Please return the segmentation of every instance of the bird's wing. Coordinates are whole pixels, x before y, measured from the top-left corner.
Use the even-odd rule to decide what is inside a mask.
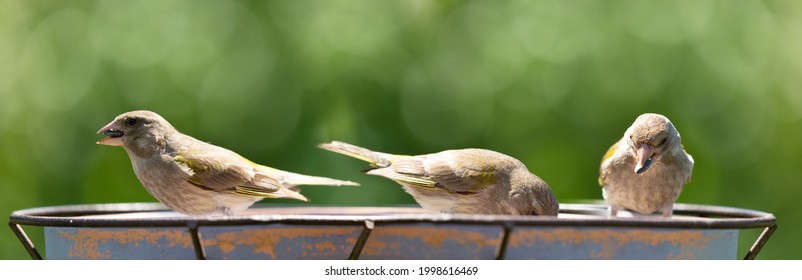
[[[692,156],[688,153],[684,145],[680,143],[680,147],[684,154],[686,155],[690,165],[688,179],[687,177],[686,184],[691,182],[692,178],[692,171],[694,163],[694,160]]]
[[[282,186],[278,181],[271,177],[255,173],[253,164],[234,153],[226,150],[208,149],[199,149],[182,151],[176,154],[172,159],[190,174],[188,181],[197,186],[217,191],[238,193],[244,195],[267,197],[287,197],[288,195],[282,195]]]
[[[606,185],[607,182],[606,179],[609,172],[609,168],[605,168],[605,163],[613,157],[617,151],[621,140],[619,140],[619,141],[613,144],[607,151],[603,157],[601,161],[600,174],[600,176],[598,180],[599,185],[602,186]]]
[[[480,192],[483,188],[495,183],[497,169],[507,167],[512,162],[506,162],[509,158],[498,153],[476,149],[446,151],[435,154],[400,159],[394,162],[390,168],[394,171],[386,177],[412,186],[431,190],[446,191],[469,194]]]

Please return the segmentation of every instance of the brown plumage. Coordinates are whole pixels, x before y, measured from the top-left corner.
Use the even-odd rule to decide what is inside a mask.
[[[615,216],[619,210],[628,209],[643,214],[649,214],[659,211],[665,217],[670,217],[673,212],[673,205],[679,196],[685,184],[690,181],[694,163],[693,159],[684,149],[680,142],[680,135],[667,117],[657,114],[647,113],[638,117],[618,142],[609,148],[601,162],[599,182],[603,189],[603,195],[610,207],[610,215]]]
[[[132,111],[120,115],[113,121],[98,131],[108,136],[99,141],[98,144],[123,147],[131,160],[135,174],[148,192],[171,209],[184,214],[194,215],[213,214],[232,214],[246,209],[256,202],[264,198],[289,198],[308,201],[295,187],[299,185],[359,185],[352,182],[304,175],[283,171],[254,163],[232,151],[199,140],[179,132],[168,122],[156,113],[148,111]]]
[[[321,148],[346,155],[369,162],[373,168],[366,173],[388,178],[400,184],[422,207],[431,211],[450,213],[483,214],[544,215],[556,216],[560,207],[556,198],[546,182],[530,172],[519,160],[494,151],[479,149],[448,150],[437,153],[416,156],[396,155],[372,151],[364,148],[341,142],[335,142],[320,144]]]

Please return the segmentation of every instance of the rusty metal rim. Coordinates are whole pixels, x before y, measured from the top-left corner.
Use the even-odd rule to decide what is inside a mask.
[[[382,224],[393,223],[422,223],[506,225],[539,226],[603,226],[626,227],[689,228],[720,229],[739,229],[769,227],[775,224],[776,219],[772,214],[758,211],[730,207],[683,204],[676,204],[675,214],[689,215],[712,218],[703,220],[665,219],[656,217],[606,218],[570,218],[491,215],[470,215],[429,213],[411,214],[356,215],[323,215],[319,214],[287,215],[212,216],[188,216],[163,218],[121,219],[115,220],[92,217],[81,217],[87,215],[116,214],[122,213],[170,211],[157,203],[125,203],[123,204],[99,204],[43,207],[14,211],[9,218],[13,224],[36,226],[67,227],[142,227],[187,226],[188,222],[199,226],[220,225],[247,225],[271,223],[306,224],[348,224],[361,225],[367,220]],[[562,204],[560,212],[575,214],[599,214],[605,211],[605,206],[597,204]]]
[[[75,215],[90,215],[164,211],[170,211],[158,203],[133,203],[129,204],[107,204],[60,206],[35,208],[16,211],[11,214],[9,225],[32,258],[39,260],[43,258],[20,225],[62,227],[188,227],[192,238],[197,260],[206,260],[205,248],[202,244],[202,237],[198,231],[198,226],[231,225],[279,224],[325,225],[362,225],[363,230],[348,259],[358,259],[362,249],[373,228],[375,223],[386,224],[428,223],[441,224],[499,225],[504,229],[495,259],[504,259],[509,235],[515,226],[581,226],[588,227],[599,226],[671,228],[738,229],[757,228],[764,227],[763,231],[743,259],[749,260],[754,259],[777,228],[776,219],[772,214],[758,211],[728,207],[682,204],[675,204],[675,213],[679,214],[718,218],[703,220],[680,220],[645,217],[589,219],[562,219],[555,217],[535,217],[484,215],[408,214],[361,215],[262,215],[240,216],[189,216],[170,218],[123,219],[117,220],[81,217]],[[561,204],[560,213],[583,214],[595,214],[604,213],[606,206],[599,204]]]

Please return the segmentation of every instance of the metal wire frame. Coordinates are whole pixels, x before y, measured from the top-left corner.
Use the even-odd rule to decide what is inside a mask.
[[[515,226],[605,227],[675,228],[686,229],[742,229],[765,228],[743,259],[750,260],[755,258],[777,228],[776,219],[772,214],[758,211],[731,207],[683,204],[676,204],[673,211],[677,215],[707,217],[713,219],[666,219],[652,216],[620,217],[605,217],[606,206],[599,204],[560,204],[560,213],[569,214],[586,214],[598,216],[590,218],[566,218],[530,216],[476,215],[425,213],[417,213],[407,210],[415,208],[384,208],[391,210],[398,210],[399,214],[361,215],[291,214],[224,216],[186,216],[162,218],[120,219],[101,218],[91,215],[168,211],[163,205],[155,203],[129,203],[125,204],[104,204],[61,206],[34,208],[16,211],[11,214],[9,225],[33,260],[39,260],[43,258],[21,226],[64,227],[186,227],[191,235],[197,260],[207,259],[198,227],[202,226],[273,224],[314,225],[356,225],[364,227],[348,259],[358,259],[364,246],[376,224],[384,225],[418,223],[478,225],[499,225],[503,227],[500,246],[495,259],[504,259],[509,235]]]

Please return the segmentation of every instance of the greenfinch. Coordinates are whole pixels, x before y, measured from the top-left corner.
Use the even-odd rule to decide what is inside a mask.
[[[367,174],[381,176],[399,183],[415,200],[418,204],[429,211],[447,213],[517,215],[534,215],[557,216],[559,209],[558,201],[547,183],[529,171],[522,162],[512,157],[493,151],[481,149],[470,149],[448,150],[436,153],[412,156],[406,155],[396,155],[373,151],[346,143],[334,141],[318,146],[324,149],[356,158],[370,163],[371,167]]]
[[[680,134],[669,119],[659,114],[647,113],[639,116],[635,121],[626,131],[621,139],[608,149],[601,162],[599,183],[602,187],[603,196],[609,206],[609,214],[615,217],[620,210],[627,209],[643,214],[651,214],[658,211],[665,217],[670,217],[673,212],[673,205],[678,198],[685,184],[690,181],[694,162],[693,158],[685,150],[680,141]]]
[[[149,111],[132,111],[120,115],[97,132],[108,136],[96,143],[111,146],[122,146],[129,156],[136,176],[150,194],[174,211],[189,215],[230,215],[244,210],[263,198],[288,198],[308,201],[295,187],[299,185],[359,185],[353,182],[303,175],[279,170],[255,163],[230,150],[207,143],[181,133],[160,115]]]

